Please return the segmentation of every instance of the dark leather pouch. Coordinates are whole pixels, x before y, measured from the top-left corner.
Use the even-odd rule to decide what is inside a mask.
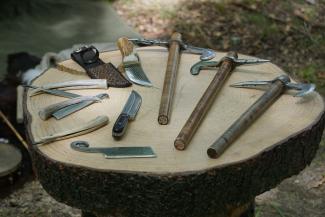
[[[95,79],[106,79],[109,87],[120,87],[118,88],[128,87],[133,84],[127,80],[113,64],[109,63],[104,63],[99,57],[99,53],[97,49],[93,46],[85,46],[78,49],[71,53],[71,58],[76,62],[82,67],[84,68],[90,78]]]

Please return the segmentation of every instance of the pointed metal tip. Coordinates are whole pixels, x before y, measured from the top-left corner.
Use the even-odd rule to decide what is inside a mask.
[[[245,84],[248,82],[238,82],[231,84],[228,86],[238,88],[245,87]]]

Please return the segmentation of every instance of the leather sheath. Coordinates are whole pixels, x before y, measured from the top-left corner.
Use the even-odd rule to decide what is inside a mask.
[[[123,77],[119,71],[113,64],[109,63],[107,63],[88,69],[87,73],[91,78],[95,78],[106,79],[109,86],[114,87],[127,87],[131,85],[132,85],[128,80]]]
[[[82,51],[80,52],[72,52],[71,54],[71,58],[83,68],[84,68],[89,77],[93,79],[106,79],[109,87],[114,87],[121,88],[128,87],[132,85],[132,83],[127,80],[115,66],[111,63],[104,63],[98,56],[94,55],[93,59],[90,61],[85,61],[85,57],[83,55]]]

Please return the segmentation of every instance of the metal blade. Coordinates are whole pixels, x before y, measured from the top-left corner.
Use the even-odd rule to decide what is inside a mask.
[[[219,66],[221,62],[219,61],[200,61],[196,63],[191,67],[190,71],[192,75],[198,75],[200,72],[200,70],[207,69],[214,69],[218,66]]]
[[[234,60],[237,65],[252,64],[259,64],[263,63],[270,62],[270,60],[262,59],[236,59]]]
[[[216,52],[211,49],[204,48],[192,46],[193,45],[184,45],[185,48],[188,52],[196,54],[200,54],[201,56],[200,55],[200,60],[205,61],[207,61],[213,59],[215,56],[216,58]]]
[[[110,159],[129,158],[152,158],[156,157],[156,155],[153,151],[151,147],[147,146],[143,147],[118,147],[106,148],[101,150],[101,153],[104,153],[105,157],[106,158]]]
[[[272,85],[272,81],[246,81],[242,82],[238,82],[230,85],[231,87],[240,88],[246,88],[259,89],[264,87],[268,87],[271,83]]]
[[[130,120],[133,120],[135,117],[140,107],[142,102],[142,98],[141,97],[137,92],[133,90],[130,95],[122,111],[122,113],[126,114],[128,115]]]
[[[135,83],[144,86],[149,86],[149,87],[153,86],[152,84],[146,75],[141,66],[140,63],[136,63],[138,64],[129,65],[125,67],[124,66],[125,72],[126,74],[129,79],[130,80]]]
[[[85,101],[80,103],[68,106],[59,110],[52,114],[52,116],[58,120],[59,120],[67,116],[84,108],[94,103],[94,101]]]
[[[147,146],[139,147],[130,146],[132,147],[109,147],[105,148],[101,147],[89,147],[89,143],[85,141],[75,141],[70,144],[71,148],[77,151],[89,153],[100,153],[104,154],[105,158],[111,159],[128,158],[152,158],[156,157],[156,155],[153,151],[151,147]]]
[[[84,108],[96,102],[94,101],[86,101],[82,102],[65,107],[53,113],[52,116],[58,120],[59,120],[67,116]],[[108,94],[104,93],[105,94],[98,94],[97,97],[101,99],[108,98]]]
[[[62,90],[52,89],[46,89],[39,87],[31,85],[25,85],[25,87],[27,87],[35,89],[41,89],[42,92],[57,96],[65,97],[66,98],[71,98],[69,99],[74,98],[82,96],[81,95],[68,92]]]
[[[314,91],[316,87],[315,84],[298,83],[287,83],[286,86],[287,88],[292,89],[298,90],[298,92],[293,96],[297,97],[301,97],[305,96]]]

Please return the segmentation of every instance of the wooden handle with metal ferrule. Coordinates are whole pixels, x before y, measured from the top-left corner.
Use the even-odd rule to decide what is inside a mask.
[[[207,153],[210,158],[218,158],[234,141],[236,139],[269,107],[272,105],[283,92],[285,90],[285,86],[283,82],[277,79],[272,85],[269,90],[268,90],[251,106],[226,130],[222,136],[221,136],[208,148]]]
[[[229,59],[225,59],[221,64],[221,65],[213,79],[199,101],[190,116],[178,135],[174,141],[174,145],[177,150],[183,150],[187,147],[199,126],[203,119],[206,114],[214,101],[215,98],[228,77],[232,71],[234,67],[234,63]],[[229,52],[227,56],[232,56],[237,58],[237,53],[233,52]]]
[[[168,124],[170,117],[171,109],[176,83],[177,73],[179,64],[180,56],[180,43],[182,39],[180,33],[175,32],[171,37],[171,39],[168,58],[163,87],[161,99],[158,119],[158,123],[162,125],[164,125]]]

